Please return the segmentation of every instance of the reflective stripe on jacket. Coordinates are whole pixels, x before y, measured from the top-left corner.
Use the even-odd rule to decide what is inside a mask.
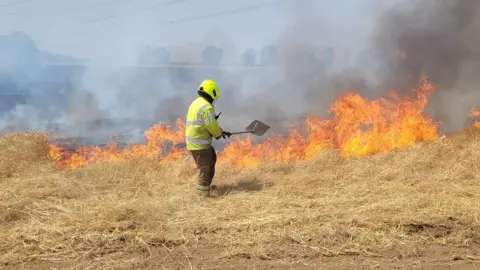
[[[217,137],[221,136],[222,132],[215,117],[215,113],[214,108],[208,101],[201,97],[199,97],[191,103],[187,113],[185,127],[185,136],[186,148],[189,150],[197,150],[206,149],[211,146],[212,140],[212,136]]]

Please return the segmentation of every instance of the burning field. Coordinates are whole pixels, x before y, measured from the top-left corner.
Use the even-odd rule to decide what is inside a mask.
[[[162,146],[167,140],[177,144],[183,142],[183,123],[179,120],[176,129],[156,124],[146,131],[147,144],[120,148],[113,142],[105,147],[85,147],[72,151],[50,144],[47,134],[30,132],[7,135],[0,138],[0,260],[2,269],[49,269],[54,268],[103,269],[217,268],[222,269],[265,268],[286,269],[291,267],[318,269],[327,265],[334,268],[417,267],[437,269],[454,267],[473,268],[480,264],[480,223],[478,214],[480,210],[480,134],[476,123],[458,135],[445,137],[438,131],[437,124],[423,112],[429,97],[435,90],[435,85],[425,78],[418,83],[412,98],[400,98],[393,94],[383,99],[367,100],[354,93],[343,95],[330,107],[332,116],[329,120],[311,116],[301,125],[293,126],[289,136],[273,135],[263,141],[235,138],[219,154],[219,163],[215,180],[220,197],[215,199],[199,199],[194,192],[194,166],[183,148],[174,148],[162,155]]]
[[[280,134],[273,134],[270,138],[255,144],[251,137],[242,140],[237,137],[222,150],[219,157],[219,163],[225,163],[237,168],[253,168],[265,163],[273,163],[290,164],[303,160],[310,160],[314,158],[322,151],[329,149],[338,151],[340,155],[345,157],[366,156],[382,152],[402,149],[420,142],[427,142],[435,140],[439,137],[437,126],[430,118],[422,113],[430,95],[434,92],[434,86],[427,78],[423,78],[414,91],[415,97],[411,99],[401,99],[392,92],[389,97],[371,101],[362,98],[359,94],[349,93],[337,100],[330,108],[333,118],[327,120],[312,116],[308,117],[302,125],[296,124],[287,136]],[[184,123],[180,118],[175,129],[162,125],[154,125],[145,132],[147,145],[131,145],[127,148],[118,146],[114,139],[105,147],[90,146],[82,147],[75,151],[70,151],[54,144],[49,153],[50,158],[54,161],[59,168],[74,168],[94,163],[105,162],[113,162],[129,160],[144,156],[157,157],[163,165],[177,161],[188,154],[184,148],[174,146],[167,153],[163,153],[165,143],[169,142],[174,145],[181,145],[184,141]]]

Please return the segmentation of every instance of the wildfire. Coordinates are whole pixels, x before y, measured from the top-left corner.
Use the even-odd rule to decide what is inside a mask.
[[[436,123],[429,117],[423,114],[423,110],[434,88],[428,79],[423,78],[415,91],[416,97],[412,99],[401,99],[394,94],[389,97],[370,101],[357,94],[351,93],[345,95],[334,102],[330,108],[333,119],[321,119],[315,116],[309,116],[303,124],[305,130],[297,123],[291,130],[287,137],[276,135],[255,145],[251,137],[242,140],[238,137],[233,138],[219,155],[219,163],[230,163],[237,168],[254,167],[265,162],[291,163],[300,160],[306,160],[314,158],[320,151],[327,149],[336,149],[345,157],[373,155],[372,154],[405,148],[419,142],[435,140],[439,136]],[[174,144],[184,143],[184,124],[183,120],[177,120],[175,131],[166,125],[156,124],[145,132],[148,144],[144,145],[134,145],[121,149],[113,141],[105,147],[83,147],[72,153],[52,144],[50,155],[51,159],[62,168],[75,168],[89,163],[106,162],[136,158],[142,156],[157,156],[161,162],[167,164],[177,160],[187,154],[186,149],[173,146],[169,153],[162,153],[165,143],[170,142]]]
[[[470,112],[470,115],[475,118],[479,117],[480,115],[480,111],[474,108],[472,108]],[[480,121],[474,121],[473,125],[477,128],[480,128]]]

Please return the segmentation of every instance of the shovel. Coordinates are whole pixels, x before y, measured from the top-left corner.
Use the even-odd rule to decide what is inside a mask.
[[[236,132],[232,132],[231,135],[245,134],[249,133],[257,136],[261,136],[265,134],[266,132],[270,127],[262,122],[258,121],[259,120],[255,120],[249,124],[245,129],[245,131]],[[174,146],[177,148],[185,148],[187,144],[183,143],[179,143]]]
[[[245,134],[249,133],[257,136],[261,136],[265,134],[268,129],[269,131],[270,126],[269,126],[264,123],[257,120],[255,120],[249,124],[245,129],[245,131],[235,132],[230,133],[233,135],[241,134]]]

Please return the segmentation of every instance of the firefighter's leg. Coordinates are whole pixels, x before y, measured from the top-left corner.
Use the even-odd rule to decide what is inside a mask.
[[[191,152],[197,166],[198,170],[196,188],[198,195],[208,196],[210,194],[211,174],[212,176],[211,170],[213,159],[212,151],[210,148],[208,149],[192,151]]]
[[[209,177],[210,185],[212,185],[213,179],[215,175],[215,168],[217,160],[217,156],[214,148],[212,146],[211,150],[212,160],[210,167],[210,173]]]
[[[212,163],[210,169],[210,191],[211,192],[210,195],[214,197],[220,196],[217,190],[217,186],[213,184],[213,179],[215,175],[215,169],[217,160],[217,156],[215,151],[212,146]]]

